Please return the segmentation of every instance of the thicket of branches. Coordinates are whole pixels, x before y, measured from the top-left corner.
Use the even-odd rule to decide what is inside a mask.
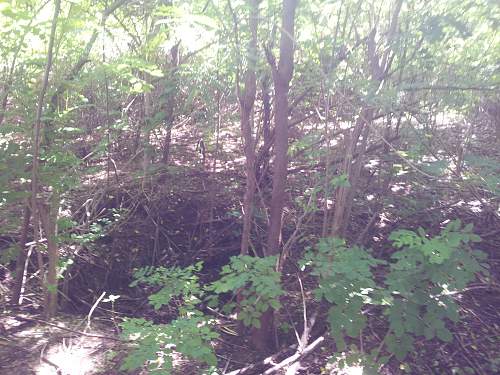
[[[500,5],[490,0],[459,1],[379,0],[300,1],[219,0],[182,1],[86,0],[74,2],[25,0],[0,2],[0,209],[1,265],[11,275],[8,301],[22,305],[26,287],[42,292],[44,314],[49,319],[81,289],[126,288],[129,282],[154,286],[150,301],[155,309],[170,308],[176,316],[160,326],[139,318],[123,322],[124,336],[142,333],[141,345],[124,362],[122,369],[135,369],[145,364],[168,373],[172,348],[158,344],[158,337],[175,341],[177,352],[215,367],[217,363],[211,343],[217,336],[205,307],[236,314],[255,349],[278,351],[281,328],[287,325],[282,303],[303,314],[293,354],[279,364],[259,363],[238,372],[292,370],[331,333],[337,353],[351,345],[349,361],[381,370],[389,360],[403,361],[422,337],[450,342],[460,309],[453,297],[471,284],[493,286],[496,274],[486,270],[498,260],[493,248],[499,244],[500,142]],[[80,267],[89,271],[92,257],[105,259],[105,277],[96,276],[96,282],[76,276]],[[373,341],[362,343],[369,325],[368,310],[387,319]],[[202,265],[195,261],[201,259],[219,276],[199,281]],[[314,332],[319,315],[328,323],[326,332]],[[473,372],[495,371],[472,363]],[[320,304],[312,303],[311,290]]]

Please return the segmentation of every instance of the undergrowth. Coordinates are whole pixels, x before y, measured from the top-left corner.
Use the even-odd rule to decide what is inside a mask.
[[[485,253],[472,248],[481,239],[472,232],[472,224],[463,226],[459,219],[448,223],[438,235],[430,236],[421,227],[417,231],[397,230],[389,235],[394,250],[389,261],[375,258],[369,249],[348,245],[345,240],[338,238],[322,238],[315,246],[308,248],[299,264],[302,271],[317,280],[313,294],[315,298],[328,304],[328,326],[335,343],[335,351],[340,354],[346,350],[348,338],[355,339],[362,335],[367,323],[366,308],[380,308],[388,330],[378,346],[361,354],[362,348],[351,345],[351,355],[344,356],[343,364],[361,364],[368,370],[378,371],[393,356],[400,362],[413,350],[416,338],[430,340],[435,338],[447,342],[454,340],[449,325],[460,320],[457,304],[451,296],[456,292],[462,290],[480,274],[488,276]],[[259,327],[261,314],[269,309],[280,310],[280,299],[286,292],[282,286],[280,274],[275,270],[276,257],[257,258],[246,256],[235,256],[220,272],[220,278],[211,284],[201,286],[197,275],[203,266],[201,262],[185,268],[148,267],[137,270],[132,287],[142,284],[156,287],[157,291],[149,296],[149,301],[156,310],[168,305],[177,308],[178,317],[167,324],[156,324],[143,319],[128,319],[122,323],[123,336],[134,342],[122,366],[122,370],[133,370],[145,366],[159,373],[170,374],[177,354],[208,365],[212,374],[217,363],[211,341],[219,336],[215,330],[216,321],[200,308],[205,302],[227,314],[235,313],[245,326]],[[222,305],[218,302],[218,295],[232,293],[234,298]]]

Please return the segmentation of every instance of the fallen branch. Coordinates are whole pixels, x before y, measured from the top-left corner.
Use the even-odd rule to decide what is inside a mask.
[[[255,370],[263,366],[269,365],[274,363],[274,359],[282,355],[287,351],[291,349],[295,349],[297,346],[297,344],[293,344],[279,352],[272,355],[258,362],[247,366],[230,372],[225,374],[226,375],[240,375],[248,373],[253,370]]]
[[[288,365],[290,365],[302,358],[306,356],[316,349],[325,339],[325,335],[321,335],[321,336],[317,338],[310,344],[305,347],[301,350],[297,349],[294,354],[277,363],[274,362],[274,359],[282,354],[287,350],[298,347],[295,344],[289,347],[280,353],[276,353],[266,358],[259,362],[230,372],[224,375],[241,375],[246,374],[263,366],[270,365],[273,366],[264,371],[258,374],[265,375],[269,375]]]
[[[290,365],[309,354],[321,343],[325,340],[324,336],[320,336],[310,344],[301,351],[297,351],[296,353],[270,368],[263,373],[263,375],[269,375],[282,368],[288,365]]]
[[[35,322],[47,325],[56,328],[66,331],[78,334],[82,336],[97,338],[105,339],[122,342],[131,342],[128,340],[122,340],[122,339],[111,336],[100,335],[96,334],[91,334],[69,328],[52,323],[41,319],[16,316],[15,318],[18,320]]]

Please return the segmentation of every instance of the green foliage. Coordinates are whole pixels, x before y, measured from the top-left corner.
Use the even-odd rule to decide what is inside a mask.
[[[342,174],[332,178],[330,182],[331,187],[335,188],[340,187],[350,187],[350,183],[347,175],[346,174]]]
[[[226,265],[221,272],[221,279],[204,288],[200,286],[197,274],[202,268],[202,261],[185,268],[144,267],[135,271],[131,287],[143,284],[162,288],[149,296],[149,302],[156,310],[173,302],[179,307],[180,318],[168,324],[156,325],[143,319],[129,319],[122,324],[123,336],[131,338],[138,344],[129,354],[122,366],[122,370],[131,370],[142,367],[146,362],[150,371],[161,371],[167,375],[172,367],[172,354],[174,350],[190,358],[215,366],[216,360],[209,342],[218,336],[210,327],[213,322],[195,308],[206,292],[222,293],[238,291],[242,299],[237,303],[228,303],[225,307],[226,311],[238,308],[238,317],[246,325],[259,327],[261,314],[270,308],[276,309],[280,307],[279,296],[283,294],[280,284],[280,274],[275,271],[276,257],[258,258],[248,256],[232,257],[230,264]],[[217,303],[217,298],[212,296],[208,298],[212,303]]]
[[[2,250],[0,254],[0,265],[5,265],[15,260],[19,252],[19,246],[15,245],[12,245]]]
[[[297,56],[290,98],[294,98],[294,117],[300,113],[313,116],[302,125],[294,126],[289,156],[298,166],[305,160],[315,166],[328,160],[333,148],[342,150],[350,131],[345,126],[354,125],[365,107],[373,107],[374,114],[388,114],[373,123],[366,147],[376,146],[382,132],[391,138],[396,132],[402,138],[392,141],[388,159],[375,164],[373,177],[384,181],[386,172],[401,189],[396,206],[400,217],[452,200],[447,191],[466,201],[463,185],[478,191],[486,203],[500,194],[498,155],[483,144],[485,121],[469,122],[467,118],[474,112],[494,118],[479,104],[489,97],[498,103],[499,56],[499,10],[491,0],[470,3],[450,0],[431,3],[405,1],[398,18],[392,20],[393,2],[377,3],[375,20],[373,2],[347,1],[302,2],[297,17]],[[66,200],[65,193],[83,184],[78,173],[84,166],[73,147],[81,145],[92,152],[94,167],[85,166],[86,176],[105,169],[104,155],[116,160],[121,172],[135,137],[146,155],[155,153],[162,127],[201,126],[208,146],[218,113],[231,115],[224,120],[231,124],[238,116],[232,109],[238,104],[234,91],[236,74],[256,62],[258,77],[271,73],[260,46],[264,45],[278,56],[276,17],[280,13],[281,2],[260,2],[259,54],[246,60],[239,52],[249,39],[248,6],[241,2],[233,2],[237,26],[225,2],[190,1],[169,5],[156,1],[124,5],[103,16],[104,2],[72,1],[63,3],[63,15],[57,26],[57,46],[42,118],[44,129],[40,161],[40,182]],[[472,227],[454,221],[436,235],[405,230],[393,232],[389,238],[396,249],[389,264],[373,258],[369,250],[349,246],[341,239],[323,239],[306,255],[302,266],[310,266],[319,283],[315,296],[331,304],[328,318],[339,349],[344,347],[344,336],[357,337],[366,323],[362,310],[366,304],[380,305],[391,328],[384,341],[389,352],[401,359],[411,350],[416,337],[452,339],[448,325],[459,318],[457,307],[448,293],[463,289],[483,268],[484,255],[469,248],[480,239],[472,233]],[[1,70],[0,111],[0,211],[2,231],[18,230],[17,205],[30,196],[32,132],[36,104],[45,62],[52,1],[0,1]],[[129,321],[128,331],[144,334],[144,353],[138,356],[139,367],[162,351],[161,334],[185,336],[185,342],[197,343],[192,336],[205,319],[196,308],[207,293],[235,293],[239,298],[226,304],[225,311],[236,311],[246,325],[258,326],[260,314],[270,308],[279,309],[282,290],[279,274],[274,270],[275,258],[236,257],[224,268],[220,279],[204,289],[197,278],[202,263],[186,268],[146,268],[136,271],[133,285],[146,284],[155,292],[148,299],[155,309],[174,305],[181,318],[166,325]],[[68,217],[58,221],[58,243],[90,245],[107,234],[114,219],[104,219],[83,227]],[[331,196],[330,189],[350,184],[347,174],[340,174],[318,187],[297,195],[296,203],[306,214],[318,210],[317,204]],[[434,184],[426,188],[433,194],[421,194],[430,174],[432,183],[452,182],[444,194],[435,193]],[[373,79],[372,62],[388,63],[383,81]],[[377,56],[367,59],[366,41],[373,29]],[[64,246],[59,271],[71,266],[71,246]],[[458,150],[465,152],[460,178],[449,173],[461,157]],[[14,245],[2,252],[2,261],[12,260],[18,250]],[[145,92],[151,95],[152,111],[146,111]],[[197,345],[174,344],[187,353]],[[398,26],[393,39],[388,27],[395,21]],[[239,187],[239,179],[231,179],[227,188]],[[256,141],[262,140],[261,128],[255,128]],[[353,365],[369,357],[353,357]],[[94,29],[100,34],[93,42],[91,38]],[[178,45],[180,54],[175,57],[173,46]],[[324,108],[321,95],[331,103]],[[260,108],[260,87],[255,107]],[[217,159],[224,160],[225,154],[216,152]],[[380,271],[375,282],[373,269]],[[442,215],[438,209],[428,215]],[[230,214],[240,217],[241,211]]]
[[[170,268],[158,267],[146,267],[139,269],[134,272],[135,281],[130,284],[131,288],[140,284],[146,284],[154,286],[161,286],[161,289],[148,297],[151,305],[157,310],[163,306],[171,303],[173,298],[178,298],[181,306],[181,313],[188,314],[200,300],[203,292],[199,284],[198,277],[195,273],[201,270],[203,262],[199,262],[195,264],[185,268],[174,267]]]
[[[121,369],[127,371],[138,369],[146,365],[149,371],[160,374],[170,374],[172,369],[174,357],[174,351],[180,353],[190,359],[200,361],[210,365],[216,365],[217,360],[209,342],[219,336],[211,328],[212,322],[208,320],[199,312],[194,312],[190,316],[177,319],[167,324],[155,324],[144,319],[128,319],[121,324],[123,337],[133,341],[134,347],[122,364]]]
[[[388,350],[395,354],[401,361],[413,348],[413,336],[423,336],[427,339],[438,338],[443,341],[452,341],[452,334],[446,326],[446,320],[459,321],[458,307],[449,295],[450,291],[461,290],[474,279],[476,274],[486,272],[481,262],[485,259],[485,254],[479,251],[470,251],[470,244],[480,241],[479,237],[471,232],[473,228],[471,224],[462,227],[460,220],[451,221],[437,236],[429,237],[421,227],[417,233],[406,230],[395,231],[389,237],[395,247],[401,249],[392,255],[395,262],[391,263],[390,271],[384,282],[387,287],[385,291],[390,302],[385,310],[390,326],[390,332],[386,339]]]
[[[105,236],[107,232],[107,228],[111,223],[110,219],[104,218],[90,224],[90,225],[86,232],[80,233],[73,233],[69,236],[71,240],[77,243],[84,244],[88,244],[93,242]],[[70,219],[66,219],[63,221],[64,225],[68,225],[66,221]],[[70,220],[70,224],[76,225],[77,223]]]
[[[406,230],[398,230],[392,233],[389,238],[398,250],[391,257],[393,261],[389,264],[373,258],[368,251],[357,246],[347,247],[344,240],[336,238],[322,238],[314,250],[309,249],[301,263],[303,267],[311,266],[311,274],[318,277],[318,288],[314,291],[317,298],[325,300],[332,304],[327,315],[332,334],[340,351],[346,349],[344,336],[355,337],[361,334],[366,322],[362,309],[367,304],[380,305],[388,321],[389,331],[384,340],[386,349],[402,361],[412,349],[415,338],[421,336],[428,340],[435,338],[448,342],[454,338],[447,326],[447,322],[457,322],[459,318],[458,307],[451,297],[450,292],[463,289],[480,273],[486,274],[484,253],[471,250],[470,245],[479,241],[479,237],[473,233],[471,224],[464,226],[458,219],[447,224],[438,235],[431,237],[420,227],[417,232]],[[388,271],[382,283],[376,283],[371,270],[378,266],[389,267]],[[378,350],[370,354],[373,361],[380,356]]]
[[[324,299],[332,304],[328,313],[331,332],[339,350],[345,349],[344,333],[353,338],[359,336],[366,323],[366,318],[362,313],[361,309],[365,303],[371,303],[372,293],[376,287],[372,273],[372,268],[385,262],[373,258],[366,250],[356,246],[352,247],[347,247],[345,240],[336,238],[325,238],[320,240],[315,249],[309,249],[301,263],[302,267],[308,266],[312,267],[311,274],[318,277],[318,288],[314,291],[317,299]]]
[[[207,287],[207,290],[218,294],[230,292],[234,292],[238,294],[238,301],[227,303],[224,307],[224,312],[238,311],[238,319],[242,320],[245,326],[249,326],[260,327],[260,316],[269,309],[277,310],[281,306],[279,298],[284,292],[281,286],[280,275],[275,269],[277,258],[272,256],[262,258],[247,256],[236,256],[231,258],[230,264],[224,266],[220,274],[222,277]],[[213,304],[217,302],[213,297],[209,300]]]
[[[7,139],[10,137],[2,135],[2,129],[0,126],[0,208],[4,205],[9,203],[16,202],[29,196],[29,193],[24,191],[19,191],[19,185],[27,182],[30,177],[29,175],[29,171],[25,171],[25,168],[28,163],[28,159],[25,148],[13,141]]]
[[[313,248],[309,248],[300,264],[303,269],[308,268],[313,276],[318,277],[318,286],[314,291],[315,297],[331,304],[328,313],[328,321],[339,352],[346,349],[345,336],[355,338],[361,335],[366,323],[363,307],[368,304],[380,306],[388,322],[389,330],[383,342],[387,351],[401,361],[411,352],[416,338],[423,337],[428,340],[435,338],[448,342],[454,339],[446,324],[459,320],[458,309],[449,292],[462,289],[486,268],[480,263],[485,259],[484,253],[470,250],[470,245],[481,240],[472,231],[472,225],[463,226],[459,220],[450,222],[436,236],[429,236],[421,227],[417,231],[397,230],[389,237],[397,251],[392,255],[390,263],[374,258],[369,251],[357,246],[347,246],[345,240],[336,238],[324,238]],[[245,325],[259,327],[259,318],[267,309],[280,309],[279,297],[284,294],[280,282],[280,274],[275,271],[276,257],[261,258],[246,256],[231,257],[231,262],[222,268],[220,279],[203,288],[196,274],[203,267],[201,262],[185,268],[144,267],[134,273],[135,280],[131,285],[145,284],[162,288],[148,298],[156,310],[175,301],[181,317],[168,324],[157,325],[141,319],[128,320],[123,323],[124,335],[132,338],[137,344],[124,363],[122,369],[127,370],[136,369],[147,363],[150,370],[168,372],[172,366],[172,354],[174,349],[188,357],[212,365],[216,362],[209,341],[217,336],[210,328],[211,321],[195,308],[207,292],[216,293],[205,298],[212,304],[217,303],[216,295],[231,292],[239,298],[224,305],[224,312],[236,311]],[[373,370],[389,358],[380,354],[380,348],[371,352],[346,356],[342,363],[370,362]],[[375,267],[388,269],[384,279],[376,282],[373,273]]]
[[[376,353],[365,353],[361,351],[354,344],[349,346],[349,350],[347,353],[343,353],[331,359],[332,361],[336,362],[340,369],[346,369],[349,374],[349,369],[355,367],[362,367],[362,375],[378,375],[379,373],[378,369],[380,365],[384,364],[388,361],[388,357],[377,358]]]
[[[500,197],[500,166],[498,160],[492,158],[470,154],[465,156],[465,163],[469,170],[465,174],[466,181],[483,188],[495,195]]]
[[[184,268],[145,267],[134,271],[135,281],[131,283],[131,287],[144,284],[162,288],[158,291],[149,296],[149,302],[156,310],[175,301],[179,307],[179,318],[167,324],[156,324],[143,319],[129,319],[122,323],[123,336],[134,341],[135,345],[133,350],[129,354],[122,365],[122,370],[133,370],[142,367],[145,363],[150,371],[169,375],[172,368],[174,350],[187,357],[214,366],[217,361],[210,342],[219,336],[212,329],[213,321],[204,316],[202,312],[195,308],[204,292],[199,285],[198,277],[195,273],[200,271],[202,267],[202,261],[194,265]]]

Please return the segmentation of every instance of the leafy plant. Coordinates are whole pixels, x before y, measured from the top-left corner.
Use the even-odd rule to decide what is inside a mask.
[[[324,299],[332,304],[327,315],[331,332],[336,342],[338,350],[345,350],[344,333],[353,338],[359,336],[366,323],[366,319],[361,310],[364,304],[372,302],[371,294],[376,288],[372,273],[372,268],[385,262],[374,258],[364,249],[356,246],[352,247],[347,247],[345,240],[337,238],[322,238],[314,249],[309,249],[301,263],[302,268],[309,265],[312,269],[311,274],[318,277],[318,286],[314,292],[317,299]]]
[[[242,320],[245,326],[249,326],[260,327],[260,316],[270,308],[277,310],[281,306],[279,298],[284,292],[281,286],[280,275],[275,269],[277,258],[272,256],[262,258],[247,256],[236,256],[231,258],[230,263],[224,266],[220,274],[222,277],[207,287],[207,290],[218,294],[230,292],[236,292],[238,297],[236,302],[235,300],[224,305],[224,312],[238,311],[238,319]],[[209,299],[211,304],[217,304],[217,299],[213,297]]]
[[[470,154],[465,156],[465,164],[469,169],[465,175],[465,180],[486,190],[497,196],[500,196],[500,169],[498,160],[492,158]]]
[[[200,361],[212,366],[216,365],[216,358],[210,343],[218,334],[212,330],[213,320],[205,317],[203,313],[196,309],[196,304],[200,302],[200,298],[203,293],[198,281],[198,277],[195,273],[201,271],[202,261],[185,268],[144,267],[135,271],[134,275],[135,281],[131,283],[132,287],[141,284],[162,287],[159,291],[149,296],[149,302],[157,310],[175,300],[179,308],[179,318],[167,324],[155,324],[144,319],[129,319],[120,324],[123,330],[122,335],[128,339],[134,341],[134,349],[129,353],[121,367],[122,370],[134,370],[146,365],[150,371],[169,375],[173,365],[174,350],[191,359]]]
[[[437,236],[429,237],[421,227],[417,232],[399,230],[392,233],[389,238],[395,247],[401,249],[391,256],[396,261],[391,264],[390,271],[384,282],[387,287],[386,293],[390,301],[384,313],[388,316],[390,331],[385,340],[388,350],[401,360],[413,349],[414,336],[423,336],[427,339],[438,338],[448,343],[453,337],[446,325],[447,320],[459,321],[458,307],[450,295],[450,291],[461,290],[474,279],[476,274],[486,272],[485,266],[481,262],[486,258],[485,254],[479,251],[471,251],[470,244],[481,241],[479,237],[471,232],[473,228],[471,224],[463,227],[459,219],[449,223]]]
[[[195,264],[185,268],[174,267],[170,268],[158,267],[146,267],[136,270],[134,274],[135,281],[129,286],[133,287],[139,284],[147,284],[153,286],[162,286],[158,292],[151,294],[148,298],[151,305],[157,310],[163,306],[169,304],[176,296],[178,304],[181,308],[181,312],[185,315],[194,308],[195,305],[200,302],[200,298],[203,292],[199,284],[198,277],[195,273],[201,270],[203,262],[199,262]]]
[[[379,305],[383,307],[383,314],[388,320],[389,330],[384,340],[385,348],[399,360],[403,360],[413,349],[415,337],[422,336],[428,340],[435,338],[448,342],[454,338],[447,326],[448,321],[456,322],[460,318],[457,305],[451,297],[450,291],[462,290],[480,273],[486,274],[485,254],[479,251],[472,251],[470,245],[480,241],[480,237],[472,233],[473,225],[463,226],[459,219],[447,224],[438,235],[431,237],[420,227],[417,232],[406,230],[398,230],[392,233],[389,238],[398,250],[391,257],[393,262],[389,263],[373,258],[368,251],[357,246],[347,247],[344,240],[336,238],[322,238],[314,249],[309,249],[301,263],[302,267],[311,266],[311,274],[318,277],[318,286],[314,291],[316,298],[328,301],[331,305],[328,314],[328,320],[331,332],[337,344],[337,350],[342,351],[346,348],[344,335],[355,338],[360,335],[366,323],[366,318],[361,310],[366,304]],[[371,268],[377,266],[388,266],[389,270],[382,283],[375,283]],[[372,361],[385,362],[387,357],[379,358],[381,347],[365,357]]]
[[[202,268],[202,261],[185,268],[144,267],[135,271],[131,287],[143,284],[162,288],[148,297],[151,305],[156,309],[175,302],[179,310],[180,318],[168,324],[154,324],[143,319],[130,319],[122,323],[123,335],[133,340],[136,346],[126,358],[122,366],[122,370],[133,370],[141,367],[146,363],[149,370],[168,374],[172,367],[173,350],[193,359],[215,366],[216,360],[209,342],[218,336],[210,327],[213,322],[195,308],[206,291],[214,292],[218,294],[238,290],[241,298],[237,303],[231,302],[224,306],[224,311],[231,311],[238,307],[238,317],[246,325],[259,327],[261,314],[270,308],[276,309],[280,308],[279,297],[283,292],[280,283],[280,274],[275,271],[276,257],[256,258],[248,256],[230,258],[231,262],[221,270],[221,279],[204,288],[200,286],[197,274]],[[217,303],[217,297],[213,295],[207,299],[212,303]]]
[[[212,322],[198,312],[188,317],[183,317],[166,324],[155,324],[144,319],[129,319],[120,324],[123,330],[122,336],[134,342],[134,347],[122,364],[121,369],[126,371],[138,369],[146,365],[151,372],[162,374],[170,374],[173,366],[174,350],[189,358],[215,366],[217,361],[210,342],[219,335],[211,329]]]

